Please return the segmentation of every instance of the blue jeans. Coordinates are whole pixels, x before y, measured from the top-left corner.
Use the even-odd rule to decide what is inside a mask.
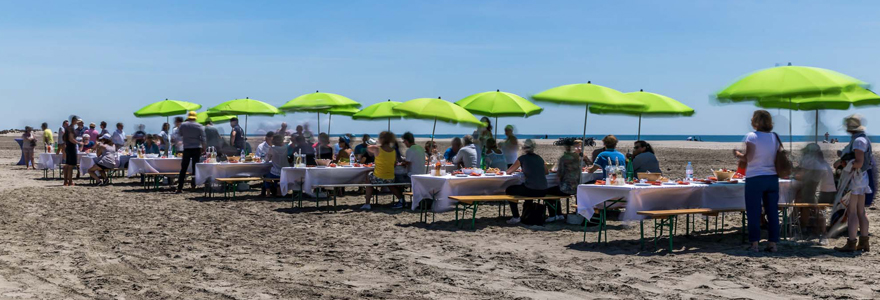
[[[747,178],[745,186],[745,198],[746,210],[748,221],[748,236],[750,242],[756,242],[760,240],[761,236],[761,220],[762,208],[767,217],[768,223],[768,240],[771,242],[779,242],[780,228],[778,212],[779,188],[778,175],[764,175]]]

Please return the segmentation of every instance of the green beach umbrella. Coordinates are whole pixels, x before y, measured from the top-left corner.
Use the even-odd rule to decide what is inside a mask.
[[[496,91],[485,92],[471,95],[460,100],[454,103],[473,113],[483,115],[490,117],[495,117],[496,124],[495,129],[495,135],[497,135],[497,121],[498,117],[528,117],[539,113],[544,109],[513,93],[501,92],[497,89]]]
[[[351,99],[341,95],[316,91],[315,93],[306,94],[299,96],[279,107],[279,109],[286,111],[299,112],[318,112],[318,131],[320,134],[320,113],[332,107],[360,107],[361,104]]]
[[[402,103],[401,102],[391,101],[390,99],[384,102],[381,102],[368,106],[352,116],[354,120],[361,119],[388,119],[388,131],[390,131],[390,122],[392,118],[398,119],[406,116],[406,113],[393,110],[393,108]]]
[[[747,100],[756,100],[767,97],[780,98],[826,94],[836,94],[855,86],[861,86],[867,88],[868,84],[850,76],[834,71],[821,68],[801,66],[793,66],[789,65],[765,69],[751,73],[740,78],[715,94],[717,99],[735,102]]]
[[[327,134],[330,135],[330,126],[332,122],[332,115],[336,114],[337,115],[353,116],[355,114],[360,111],[358,108],[349,106],[350,107],[333,107],[325,109],[324,113],[325,112],[329,114],[328,128]]]
[[[227,122],[232,118],[236,116],[234,115],[219,115],[209,116],[207,111],[203,111],[205,112],[198,112],[196,121],[201,124],[204,125],[206,124],[208,120],[216,124],[220,123]]]
[[[272,116],[283,113],[275,107],[267,103],[254,99],[244,98],[246,99],[236,99],[224,102],[211,108],[207,112],[208,116],[221,115],[245,115],[245,140],[247,133],[247,120],[248,116],[256,115],[257,116]]]
[[[474,125],[479,126],[485,125],[481,122],[469,112],[463,108],[450,102],[443,100],[439,98],[417,98],[400,104],[392,108],[395,111],[402,112],[406,114],[408,118],[434,120],[434,123],[432,131],[431,140],[433,142],[437,120],[452,123],[457,123]]]
[[[134,112],[134,116],[141,118],[145,117],[166,116],[166,124],[170,121],[167,119],[171,116],[186,114],[189,111],[194,111],[203,107],[199,104],[184,101],[164,99],[166,100],[156,102],[148,105]]]
[[[855,86],[838,93],[806,96],[799,96],[788,98],[764,98],[757,101],[756,105],[763,108],[770,108],[785,109],[803,111],[815,111],[815,141],[818,142],[818,110],[847,110],[853,107],[875,106],[880,104],[880,97],[872,91],[859,86]]]
[[[770,101],[777,104],[783,99],[787,99],[793,106],[795,97],[818,97],[837,94],[859,87],[868,88],[868,84],[850,76],[834,71],[821,68],[801,66],[792,66],[789,62],[788,66],[780,66],[761,70],[745,75],[715,94],[715,98],[721,102],[759,101]],[[790,145],[791,149],[793,141],[791,129],[791,110],[789,110]]]
[[[536,101],[559,103],[573,105],[581,105],[585,106],[585,111],[583,137],[585,141],[588,114],[590,105],[599,105],[612,108],[627,107],[639,108],[644,106],[644,104],[616,90],[599,85],[592,84],[589,80],[586,84],[573,84],[565,85],[549,89],[532,96]]]
[[[639,117],[639,123],[637,140],[640,140],[640,133],[642,116],[690,116],[694,114],[694,110],[686,105],[676,100],[666,96],[654,93],[646,92],[641,90],[638,92],[632,92],[623,94],[644,104],[643,108],[615,107],[591,106],[589,111],[595,114],[619,114],[630,115]]]

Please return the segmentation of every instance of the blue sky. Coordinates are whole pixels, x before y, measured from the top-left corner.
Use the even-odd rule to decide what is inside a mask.
[[[741,134],[749,129],[750,105],[719,106],[711,104],[709,95],[748,72],[790,62],[836,70],[874,84],[880,83],[880,63],[877,59],[878,1],[339,1],[105,1],[0,1],[0,89],[6,109],[0,128],[19,128],[47,121],[53,129],[72,113],[91,121],[124,122],[130,128],[139,122],[156,132],[164,118],[136,119],[131,113],[146,104],[167,98],[192,101],[209,107],[227,100],[248,97],[280,105],[302,94],[318,90],[341,94],[367,105],[389,99],[400,101],[423,97],[440,97],[454,101],[477,92],[499,89],[527,96],[559,85],[589,81],[625,92],[643,90],[668,95],[696,109],[691,118],[646,119],[642,134]],[[583,124],[583,108],[539,103],[546,111],[529,119],[501,118],[501,125],[514,123],[521,133],[580,134]],[[588,134],[636,134],[636,119],[631,117],[590,115]],[[333,118],[332,132],[377,132],[385,128],[385,122],[354,121],[342,116]],[[280,122],[315,122],[315,114],[295,114],[279,117],[250,119],[251,131]],[[397,121],[392,130],[431,133],[430,121]],[[811,134],[812,113],[794,112],[794,134]],[[839,120],[850,112],[830,111],[820,115],[833,133],[840,133]],[[442,124],[437,133],[466,133],[471,129]],[[879,108],[858,110],[870,118]]]

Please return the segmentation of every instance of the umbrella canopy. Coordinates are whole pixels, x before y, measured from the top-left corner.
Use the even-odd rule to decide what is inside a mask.
[[[156,102],[148,105],[133,113],[137,117],[172,116],[185,114],[189,111],[192,111],[200,109],[202,105],[184,101],[164,99],[166,100]]]
[[[334,107],[328,108],[322,111],[329,114],[329,118],[327,132],[329,136],[330,133],[330,126],[332,123],[332,115],[340,115],[351,116],[360,111],[357,107],[348,106],[350,107]]]
[[[392,118],[398,119],[406,116],[406,113],[393,110],[393,108],[402,102],[391,101],[390,99],[384,102],[381,102],[368,106],[357,113],[353,115],[353,119],[388,119],[388,129],[390,132],[390,122]]]
[[[205,125],[207,122],[209,120],[215,124],[226,122],[227,122],[232,118],[236,116],[234,115],[219,115],[209,116],[207,111],[203,112],[198,112],[196,121],[201,124]]]
[[[211,108],[207,111],[209,115],[238,115],[253,116],[255,115],[270,116],[283,113],[279,109],[267,103],[254,99],[244,98],[246,99],[238,99],[227,101]]]
[[[638,92],[632,92],[623,94],[644,104],[643,108],[616,107],[590,106],[590,112],[597,114],[621,114],[639,116],[638,140],[640,137],[641,119],[643,115],[658,116],[690,116],[694,114],[694,110],[686,105],[676,100],[666,96],[654,93],[646,92],[641,90]]]
[[[625,107],[639,108],[644,106],[644,104],[635,99],[631,98],[616,90],[599,85],[595,85],[589,81],[585,84],[573,84],[565,85],[549,89],[537,94],[533,95],[532,98],[539,101],[578,105],[584,105],[585,107],[583,138],[585,141],[588,111],[591,105],[599,105],[610,108]]]
[[[439,98],[418,98],[405,102],[393,107],[394,111],[402,112],[406,114],[408,118],[434,120],[434,126],[432,130],[432,142],[436,127],[437,120],[451,123],[460,123],[480,126],[485,125],[481,122],[469,112],[463,108],[450,102],[443,100]]]
[[[313,112],[318,112],[318,131],[320,134],[320,113],[334,107],[349,107],[356,108],[361,106],[361,104],[353,100],[341,95],[316,91],[315,93],[306,94],[299,96],[279,107],[279,109],[286,111]]]
[[[473,113],[491,117],[495,117],[496,124],[495,128],[497,136],[497,121],[498,117],[514,116],[515,117],[526,117],[540,113],[544,109],[513,93],[501,92],[498,90],[486,92],[471,95],[460,100],[454,103]]]
[[[716,93],[717,99],[733,101],[753,100],[761,98],[772,97],[782,98],[823,94],[835,94],[856,86],[868,87],[867,83],[841,73],[822,68],[788,65],[760,70],[744,76],[738,79],[733,83]]]
[[[850,89],[839,93],[831,94],[823,94],[812,96],[801,96],[789,98],[765,98],[757,101],[758,106],[764,108],[777,108],[797,110],[816,110],[823,109],[846,110],[854,106],[858,107],[874,105],[880,105],[880,96],[870,90],[860,87],[854,87]]]

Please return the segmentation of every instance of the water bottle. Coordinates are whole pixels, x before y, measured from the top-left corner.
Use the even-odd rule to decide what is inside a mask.
[[[693,181],[694,179],[694,170],[692,165],[690,161],[689,161],[686,168],[686,179],[689,181]]]
[[[245,151],[243,148],[240,153],[240,162],[244,161],[245,156],[246,157]]]
[[[350,162],[348,163],[351,165],[353,165],[355,162],[356,164],[356,156],[352,150],[349,157]]]

